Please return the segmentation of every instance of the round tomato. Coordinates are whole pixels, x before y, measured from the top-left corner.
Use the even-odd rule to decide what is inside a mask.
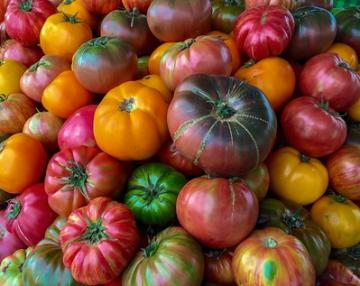
[[[325,52],[329,52],[337,54],[341,59],[349,65],[352,69],[357,70],[358,66],[358,57],[355,50],[350,46],[342,43],[335,43]]]
[[[182,189],[176,202],[176,210],[178,219],[181,225],[194,237],[204,245],[213,248],[222,248],[234,246],[244,239],[254,228],[258,214],[258,202],[254,194],[242,180],[236,179],[226,179],[218,178],[212,179],[205,177],[200,177],[189,181]],[[221,217],[217,215],[221,213]]]
[[[279,6],[263,6],[247,10],[238,17],[234,29],[234,34],[236,43],[240,52],[244,52],[251,58],[255,60],[260,60],[268,57],[280,55],[287,47],[292,37],[295,26],[294,18],[288,10]]]
[[[94,133],[97,144],[103,151],[118,159],[127,161],[148,159],[157,153],[168,137],[168,132],[166,120],[168,106],[160,92],[153,88],[148,87],[136,81],[129,81],[111,90],[103,99],[96,110],[94,120]]]
[[[311,209],[311,213],[312,219],[322,227],[330,240],[333,248],[345,248],[353,246],[360,242],[360,208],[351,201],[340,195],[333,194],[331,195],[327,195],[323,197],[314,204]]]
[[[281,123],[285,137],[288,143],[304,154],[313,157],[322,157],[330,154],[334,152],[342,146],[346,139],[347,128],[344,120],[326,104],[319,101],[316,98],[308,96],[301,96],[288,103],[282,112]]]
[[[74,279],[80,283],[90,285],[104,284],[116,278],[125,268],[135,253],[138,247],[140,239],[135,220],[130,210],[124,205],[107,198],[100,197],[90,201],[89,205],[78,209],[70,214],[65,225],[61,230],[59,239],[63,253],[63,260],[65,267],[69,268]]]
[[[246,176],[243,177],[243,179],[247,184],[249,187],[251,191],[253,191],[257,198],[259,202],[263,200],[266,196],[268,192],[270,183],[270,178],[269,171],[267,167],[264,163],[261,163],[258,167],[249,172]]]
[[[24,286],[22,279],[23,269],[22,267],[27,257],[32,250],[31,248],[26,249],[20,249],[16,251],[11,255],[2,260],[0,266],[0,285],[3,286]]]
[[[160,64],[161,60],[164,55],[175,43],[176,42],[167,42],[162,44],[155,49],[150,56],[149,61],[149,65],[148,63],[149,69],[149,73],[151,74],[160,75]]]
[[[257,230],[237,247],[234,254],[232,265],[235,278],[237,285],[255,285],[259,286],[278,285],[283,285],[314,286],[316,278],[315,270],[308,252],[303,244],[295,237],[287,234],[281,230],[276,228],[266,228],[263,230]]]
[[[73,57],[72,68],[76,76],[76,77],[83,87],[90,91],[103,94],[122,83],[130,80],[135,76],[137,67],[137,57],[132,46],[125,41],[112,37],[100,37],[91,40],[82,45],[77,51]]]
[[[80,108],[91,103],[93,99],[93,94],[91,93],[82,86],[77,79],[73,71],[64,71],[55,78],[45,89],[42,96],[41,100],[44,107],[50,112],[59,117],[63,118],[67,118],[76,111]]]
[[[196,165],[200,167],[207,173],[214,176],[229,177],[244,175],[257,166],[267,157],[275,140],[277,125],[276,118],[270,105],[261,91],[249,85],[234,78],[221,76],[213,76],[200,74],[189,77],[178,86],[168,112],[168,123],[170,133],[179,152]]]
[[[0,143],[0,189],[10,193],[21,193],[25,188],[38,181],[42,175],[46,167],[46,153],[41,143],[30,136],[23,133],[20,133],[13,135],[4,141]]]
[[[105,15],[114,10],[122,6],[122,0],[82,0],[83,3],[88,11],[95,14]]]
[[[92,28],[96,28],[97,21],[96,17],[87,10],[83,2],[83,0],[62,0],[62,1],[57,7],[57,11],[67,15],[76,15],[76,18],[80,21],[87,24]]]
[[[0,94],[0,134],[13,134],[19,132],[21,132],[25,122],[30,117],[36,112],[36,107],[34,102],[22,93],[15,93],[8,95]]]
[[[26,70],[26,66],[13,60],[2,60],[4,61],[0,61],[0,94],[5,94],[7,95],[13,93],[17,93],[21,92],[20,85],[20,80],[22,76]]]
[[[360,96],[351,107],[350,105],[350,107],[347,112],[351,119],[355,121],[360,122]]]
[[[291,65],[285,60],[279,57],[269,57],[271,58],[266,58],[256,63],[252,61],[249,62],[244,65],[236,72],[235,77],[248,83],[260,89],[265,95],[274,109],[279,110],[292,96],[295,90],[296,79],[294,71]]]
[[[289,147],[284,147],[272,153],[268,160],[268,164],[270,176],[270,189],[282,199],[300,205],[307,205],[312,203],[319,199],[327,190],[329,178],[327,170],[323,164],[319,160],[305,156],[294,149]]]
[[[160,76],[156,75],[148,75],[137,81],[145,86],[152,88],[160,92],[167,103],[170,103],[172,99],[173,94],[172,93],[166,86],[164,82],[162,80]]]
[[[212,283],[218,284],[224,286],[236,286],[235,282],[232,267],[233,251],[226,249],[208,249],[204,251],[205,257],[205,281]]]
[[[245,9],[245,5],[244,0],[212,0],[212,16],[211,20],[212,28],[219,31],[226,33],[230,33],[232,31],[236,21],[238,17]]]
[[[187,286],[200,286],[203,278],[204,266],[204,257],[200,245],[183,229],[179,227],[169,227],[158,234],[145,249],[141,250],[135,257],[122,275],[122,286],[145,285],[168,286],[168,285]],[[166,274],[162,271],[165,270]]]
[[[122,2],[125,8],[129,11],[136,9],[145,14],[147,13],[148,8],[153,0],[122,0]]]

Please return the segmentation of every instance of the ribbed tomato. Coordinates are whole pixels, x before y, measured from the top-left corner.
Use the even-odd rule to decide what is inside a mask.
[[[213,30],[217,30],[225,33],[229,33],[232,31],[236,21],[238,17],[245,9],[245,0],[212,0],[212,17],[211,22]]]
[[[206,282],[214,283],[215,285],[228,286],[236,286],[235,282],[232,267],[233,251],[229,249],[208,249],[204,251],[205,257],[205,270],[204,277]]]

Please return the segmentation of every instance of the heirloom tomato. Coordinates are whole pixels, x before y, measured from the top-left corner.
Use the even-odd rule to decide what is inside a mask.
[[[279,110],[292,96],[295,90],[296,80],[295,74],[293,69],[289,62],[279,57],[270,57],[259,61],[259,62],[250,61],[246,63],[236,72],[235,77],[248,83],[260,89],[265,95],[274,109]]]
[[[145,14],[147,13],[148,8],[153,0],[122,0],[122,2],[125,8],[129,11],[136,9]]]
[[[26,70],[26,66],[20,63],[13,60],[2,60],[4,61],[0,61],[0,94],[5,94],[7,95],[13,93],[17,93],[21,92],[20,85],[20,79]]]
[[[232,264],[234,274],[237,285],[252,285],[263,286],[274,285],[309,286],[314,286],[316,278],[315,270],[307,250],[300,240],[291,235],[289,235],[279,229],[270,227],[262,230],[256,230],[248,238],[238,245],[235,251]]]
[[[161,232],[151,241],[149,245],[138,253],[122,275],[122,286],[146,285],[167,286],[171,285],[184,286],[200,286],[203,278],[204,268],[204,257],[200,246],[182,227],[169,227]]]
[[[23,265],[32,249],[28,248],[29,249],[20,249],[16,251],[1,261],[0,268],[0,286],[23,286],[22,276],[23,272]]]
[[[0,134],[12,134],[16,133],[21,132],[25,122],[30,117],[36,112],[36,107],[34,102],[22,93],[15,93],[8,95],[0,94]]]
[[[72,16],[76,15],[77,20],[87,24],[92,28],[96,28],[97,21],[96,17],[87,10],[84,3],[83,4],[83,0],[62,0],[60,4],[57,7],[57,11],[67,15],[72,15]]]
[[[268,160],[268,164],[270,176],[270,189],[282,199],[300,205],[307,205],[312,203],[319,199],[327,190],[329,178],[326,167],[318,160],[304,155],[292,148],[288,147],[284,147],[271,154]]]
[[[244,52],[251,58],[255,60],[260,60],[268,57],[280,55],[287,47],[292,37],[295,26],[294,18],[288,10],[279,6],[262,6],[247,10],[238,17],[233,30],[237,46],[240,52]]]
[[[321,281],[320,286],[359,286],[360,284],[360,278],[345,265],[342,263],[336,260],[330,260],[326,270],[320,281]]]
[[[27,46],[35,46],[38,44],[39,40],[40,31],[46,19],[52,14],[56,13],[56,9],[54,5],[47,0],[11,0],[8,5],[5,16],[5,21],[6,31],[9,36],[13,39],[18,41],[23,44]]]
[[[194,237],[204,245],[213,248],[222,248],[234,246],[244,239],[254,228],[258,214],[258,202],[256,196],[248,187],[245,182],[239,179],[229,179],[200,177],[191,180],[184,186],[180,192],[176,202],[176,210],[178,219],[181,225]],[[217,215],[221,213],[221,216]]]
[[[326,52],[334,53],[338,55],[341,59],[349,65],[352,69],[357,70],[359,62],[358,61],[358,57],[355,50],[350,46],[342,43],[334,43]]]
[[[341,147],[346,140],[347,128],[345,121],[332,109],[328,105],[313,97],[307,96],[302,96],[295,99],[286,105],[282,113],[281,120],[282,129],[286,139],[290,145],[294,147],[302,153],[308,156],[315,157],[321,157],[329,155]]]
[[[92,39],[92,32],[90,26],[77,18],[77,15],[69,15],[62,13],[57,13],[49,17],[48,17],[41,30],[40,37],[40,45],[43,51],[47,55],[53,55],[62,57],[70,62],[74,54],[82,44],[91,39]]]
[[[142,84],[144,84],[143,85],[154,89],[160,92],[163,96],[164,100],[168,103],[170,103],[173,95],[171,91],[167,88],[165,84],[162,80],[161,77],[155,74],[151,75],[148,75],[137,81]]]
[[[167,42],[162,44],[155,49],[150,56],[149,61],[149,65],[148,63],[149,69],[149,73],[151,74],[160,75],[160,63],[162,58],[167,51],[175,44],[177,44],[174,42]]]
[[[243,177],[243,179],[249,187],[251,191],[255,194],[259,202],[263,200],[266,196],[268,192],[270,183],[270,178],[269,171],[267,167],[264,163],[261,163],[260,165],[251,171]]]
[[[224,286],[236,286],[232,269],[233,251],[228,249],[208,249],[204,251],[205,261],[205,271],[204,275],[205,277],[205,281],[212,283],[218,284]]]
[[[210,0],[153,0],[147,12],[148,23],[151,31],[158,39],[164,42],[168,42],[185,41],[186,39],[196,37],[210,31],[211,25],[211,19],[212,9]]]
[[[48,197],[44,190],[44,186],[42,183],[33,185],[27,188],[18,196],[10,200],[6,209],[7,223],[7,230],[15,234],[28,246],[35,246],[44,236],[46,229],[52,224],[56,217],[56,214],[51,209],[48,203]]]
[[[310,213],[304,208],[300,206],[292,204],[287,204],[275,199],[265,199],[260,206],[260,215],[257,223],[258,227],[278,227],[286,233],[294,236],[300,240],[304,245],[309,253],[318,276],[325,270],[329,259],[331,248],[331,243],[324,231],[320,226],[311,220]]]
[[[226,33],[230,33],[233,29],[235,23],[238,17],[245,9],[245,5],[244,0],[212,0],[212,16],[211,23],[213,29]]]
[[[14,194],[22,192],[25,188],[38,181],[42,175],[46,167],[46,153],[41,143],[27,134],[21,133],[13,135],[4,141],[0,143],[0,188],[9,193],[14,193]]]
[[[137,250],[140,241],[139,234],[134,217],[129,209],[123,204],[113,201],[108,198],[100,197],[92,200],[87,206],[78,209],[71,213],[60,233],[60,242],[63,253],[63,260],[64,264],[70,271],[75,280],[83,284],[92,285],[103,284],[109,282],[117,277],[125,268]]]
[[[245,0],[245,5],[247,10],[248,9],[255,8],[261,6],[281,6],[292,11],[297,8],[298,8],[300,4],[298,0]]]
[[[234,78],[200,74],[189,77],[178,86],[168,112],[168,123],[170,133],[179,152],[196,165],[200,167],[207,173],[214,176],[229,177],[244,175],[257,166],[267,157],[275,140],[277,125],[276,118],[270,105],[263,93],[256,88]]]
[[[58,75],[45,89],[42,96],[41,100],[44,107],[50,112],[59,117],[63,118],[67,118],[76,111],[80,108],[87,105],[91,103],[93,99],[93,94],[84,88],[79,82],[76,78],[74,72],[69,70],[70,71],[65,71]]]
[[[48,85],[61,73],[66,70],[70,70],[70,65],[65,59],[58,56],[45,55],[37,62],[27,69],[20,79],[20,86],[22,91],[30,98],[40,103],[43,93],[43,92]]]
[[[360,278],[360,251],[359,253],[360,247],[360,243],[358,243],[358,244],[352,247],[344,249],[335,249],[333,252],[332,257],[348,268],[353,273]]]
[[[330,240],[333,248],[344,248],[351,247],[360,242],[360,208],[351,201],[340,195],[333,194],[324,196],[313,205],[311,209],[311,213],[312,219],[322,227]]]
[[[157,153],[168,137],[168,132],[166,120],[168,105],[165,101],[163,96],[158,90],[146,86],[136,81],[129,81],[111,90],[103,99],[96,110],[94,120],[94,133],[97,144],[103,151],[118,159],[127,161],[148,159]]]
[[[105,15],[114,10],[122,6],[122,0],[82,0],[83,3],[88,11],[95,14]]]
[[[123,40],[112,37],[100,37],[91,40],[85,43],[78,49],[73,58],[72,69],[81,85],[91,92],[104,94],[121,83],[131,80],[135,76],[137,67],[137,57],[134,50],[130,44]]]
[[[351,119],[355,121],[360,122],[360,96],[351,107],[350,105],[350,107],[347,112]]]
[[[39,60],[43,55],[42,49],[36,46],[34,47],[28,47],[24,46],[19,42],[12,39],[9,39],[2,43],[0,49],[0,60],[11,59],[23,64],[28,67],[30,66]]]

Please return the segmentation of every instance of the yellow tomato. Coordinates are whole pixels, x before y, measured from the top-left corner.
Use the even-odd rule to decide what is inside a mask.
[[[21,92],[20,85],[20,79],[27,68],[22,64],[16,61],[12,60],[2,60],[4,61],[0,61],[0,94],[3,94],[8,95],[8,94]]]
[[[146,76],[140,80],[137,81],[148,87],[153,88],[159,91],[163,96],[164,100],[169,104],[172,98],[172,94],[168,88],[166,86],[159,75],[148,75]]]
[[[358,67],[358,59],[357,55],[355,51],[351,46],[341,43],[334,43],[327,51],[327,52],[331,52],[337,54],[339,57],[350,65],[350,67],[356,70]]]
[[[89,25],[90,27],[95,28],[96,26],[96,17],[93,15],[86,9],[82,0],[63,0],[57,8],[58,12],[61,12],[68,15],[76,15],[77,18],[81,21]]]
[[[350,108],[348,111],[348,113],[351,119],[355,121],[360,122],[360,97]]]
[[[150,56],[148,65],[149,73],[152,74],[160,75],[160,62],[163,56],[169,48],[170,48],[176,43],[172,42],[166,42],[168,43],[164,43],[155,49]]]
[[[270,186],[271,190],[284,200],[301,205],[307,205],[313,203],[324,194],[328,186],[328,173],[326,168],[319,160],[307,157],[301,154],[295,149],[288,147],[283,147],[272,154],[269,159],[268,164],[270,176]]]
[[[311,213],[312,219],[321,226],[326,233],[331,242],[333,248],[346,248],[351,247],[360,242],[360,208],[351,201],[340,195],[334,195],[328,195],[323,197],[312,206]]]

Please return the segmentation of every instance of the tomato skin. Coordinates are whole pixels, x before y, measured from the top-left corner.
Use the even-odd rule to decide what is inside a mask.
[[[268,168],[265,164],[266,163],[261,163],[258,167],[249,172],[246,176],[243,177],[243,179],[249,187],[251,191],[253,191],[257,198],[260,203],[266,196],[268,192],[270,183],[270,176]]]
[[[42,183],[33,185],[25,189],[20,195],[15,198],[11,199],[6,209],[7,222],[6,226],[7,230],[13,233],[16,233],[25,245],[30,246],[35,246],[44,236],[46,229],[52,224],[56,217],[56,214],[51,209],[48,203],[48,198],[44,190],[44,186]]]
[[[44,148],[40,142],[26,134],[22,133],[18,133],[11,136],[0,144],[0,189],[1,189],[7,192],[15,194],[20,193],[26,188],[38,181],[42,175],[46,167],[46,153]]]
[[[238,17],[233,30],[237,46],[240,52],[244,52],[251,58],[255,60],[260,60],[268,57],[280,55],[287,47],[292,37],[295,26],[294,18],[288,10],[279,6],[262,6],[247,10]]]
[[[144,14],[146,14],[148,9],[148,8],[153,0],[122,0],[122,2],[125,8],[129,11],[133,10],[135,8]]]
[[[285,0],[245,0],[246,9],[249,9],[261,6],[281,6],[290,10],[291,11],[292,11],[299,7],[300,3],[299,2],[301,1]]]
[[[13,134],[21,131],[27,119],[33,115],[36,111],[36,107],[33,101],[21,93],[14,93],[7,96],[5,95],[0,95],[0,134]]]
[[[157,47],[152,53],[150,56],[149,61],[149,72],[152,76],[153,74],[157,75],[160,75],[160,63],[162,58],[169,49],[170,48],[175,44],[177,44],[174,42],[165,42]]]
[[[225,248],[234,246],[243,240],[254,228],[258,214],[258,202],[255,195],[249,189],[243,180],[235,179],[224,179],[220,178],[212,179],[205,177],[200,177],[191,180],[184,186],[180,192],[176,202],[176,210],[178,219],[180,223],[188,232],[205,246],[213,248]],[[222,217],[215,217],[219,213],[223,213]]]
[[[122,1],[120,0],[82,0],[83,3],[88,11],[92,13],[101,15],[105,15],[114,10],[122,6]]]
[[[2,60],[4,61],[0,61],[0,93],[8,95],[8,94],[21,92],[20,86],[19,82],[21,77],[24,73],[26,70],[26,66],[13,60]]]
[[[276,228],[266,228],[262,230],[256,230],[248,238],[238,245],[235,251],[232,265],[235,278],[237,285],[255,285],[259,286],[276,285],[301,286],[314,286],[316,278],[315,270],[312,264],[311,259],[304,245],[295,237],[287,234],[281,230]]]
[[[243,0],[228,1],[218,0],[212,0],[212,16],[211,20],[213,30],[217,30],[225,33],[229,33],[232,31],[238,16],[245,10],[245,4]]]
[[[311,216],[313,220],[321,226],[326,233],[331,242],[332,248],[344,248],[351,247],[360,242],[360,208],[351,201],[339,195],[325,195],[313,205],[311,209]]]
[[[62,0],[60,4],[58,5],[57,6],[57,11],[68,15],[75,15],[76,13],[76,17],[81,21],[87,24],[92,28],[96,28],[97,21],[96,17],[87,10],[84,3],[83,4],[83,0]]]
[[[90,201],[88,205],[72,212],[68,218],[66,224],[60,233],[60,242],[62,250],[64,254],[63,260],[65,267],[69,268],[75,280],[81,283],[89,285],[94,285],[107,283],[116,278],[125,268],[137,250],[140,239],[138,230],[136,226],[135,220],[130,210],[124,205],[107,198],[100,197]]]
[[[164,82],[162,80],[160,76],[156,75],[148,75],[141,78],[143,79],[137,80],[137,82],[142,84],[143,85],[154,89],[160,92],[166,102],[166,103],[170,103],[172,99],[173,94],[172,93],[166,86]]]
[[[347,128],[344,120],[330,108],[321,104],[318,100],[313,97],[307,96],[302,96],[295,99],[286,105],[281,116],[281,123],[285,137],[289,144],[304,154],[311,157],[322,157],[328,155],[334,152],[342,146],[346,139]]]
[[[144,57],[139,57],[137,61],[137,70],[136,74],[135,79],[140,79],[148,75],[149,75],[148,66],[149,60],[149,56],[142,56]]]
[[[360,122],[360,98],[355,101],[355,102],[347,111],[351,119],[357,122]]]
[[[213,283],[217,283],[223,286],[236,286],[233,273],[232,271],[232,267],[233,251],[228,249],[217,250],[209,249],[205,251],[205,281]]]
[[[321,282],[319,286],[356,286],[360,285],[360,278],[342,263],[336,260],[330,260],[327,268],[321,280],[319,281]]]
[[[151,31],[158,39],[164,42],[171,42],[184,41],[187,39],[197,37],[211,30],[211,19],[212,9],[210,0],[153,0],[147,12],[148,23]]]
[[[358,61],[358,57],[355,50],[350,46],[343,43],[335,43],[326,51],[329,52],[334,53],[338,55],[342,60],[349,64],[349,65],[352,69],[357,70],[359,62]]]

